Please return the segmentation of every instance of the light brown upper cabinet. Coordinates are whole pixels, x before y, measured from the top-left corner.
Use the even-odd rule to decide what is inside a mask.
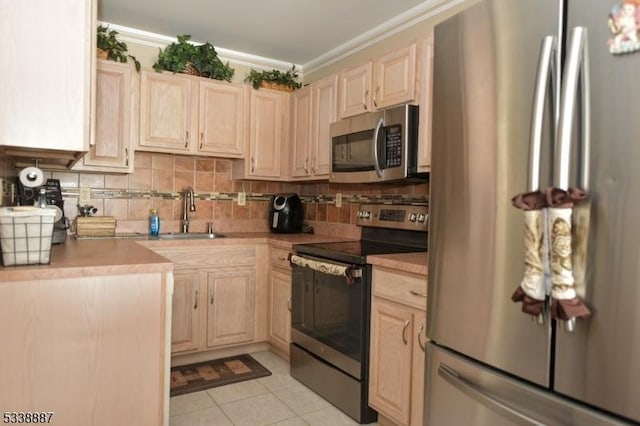
[[[286,153],[288,153],[290,97],[290,93],[264,89],[255,90],[251,88],[250,93],[249,124],[249,134],[248,151],[243,161],[233,162],[233,179],[280,180],[286,180],[289,172]]]
[[[97,64],[95,117],[96,115],[95,142],[83,159],[74,166],[72,170],[128,173],[133,172],[133,150],[139,134],[138,118],[139,104],[139,78],[132,64],[118,62],[106,60],[98,60]]]
[[[55,0],[42,2],[26,1],[3,1],[0,14],[0,35],[3,44],[0,50],[0,146],[79,153],[88,151],[92,137],[92,93],[95,83],[96,0]]]
[[[327,179],[330,171],[330,123],[337,120],[337,93],[338,79],[337,75],[332,75],[295,92],[292,96],[292,112],[291,177],[308,180],[317,179]]]
[[[418,172],[429,172],[431,168],[431,152],[432,108],[432,95],[433,91],[432,86],[433,74],[432,70],[433,60],[433,34],[421,42],[421,49],[420,62],[418,67],[421,68],[419,81],[420,87],[419,105],[420,107],[419,117],[418,144]]]
[[[150,151],[235,158],[242,157],[244,152],[245,126],[245,105],[249,90],[247,86],[194,77],[182,74],[158,73],[151,71],[141,71],[140,139],[138,149]]]
[[[417,44],[413,43],[408,46],[391,52],[367,63],[340,72],[339,79],[339,117],[344,118],[404,103],[414,102],[417,100],[416,85]]]

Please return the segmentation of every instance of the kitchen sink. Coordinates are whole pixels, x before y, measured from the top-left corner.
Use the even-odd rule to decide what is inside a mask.
[[[204,239],[209,239],[222,238],[226,236],[218,233],[193,233],[168,233],[160,234],[156,236],[150,236],[149,239],[170,240],[181,240]]]

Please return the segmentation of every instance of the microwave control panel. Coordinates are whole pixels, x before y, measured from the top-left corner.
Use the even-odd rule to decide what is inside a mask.
[[[385,168],[389,168],[401,166],[402,162],[402,126],[399,124],[398,124],[385,127]]]

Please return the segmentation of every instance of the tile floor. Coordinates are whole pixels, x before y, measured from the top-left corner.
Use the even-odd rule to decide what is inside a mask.
[[[288,362],[268,351],[252,353],[254,358],[272,372],[271,376],[210,389],[170,398],[170,426],[210,426],[245,425],[249,426],[266,425],[296,426],[301,425],[328,426],[357,425],[357,423],[322,398],[290,376]]]

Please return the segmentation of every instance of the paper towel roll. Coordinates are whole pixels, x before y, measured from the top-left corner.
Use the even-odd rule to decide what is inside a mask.
[[[27,167],[20,171],[19,177],[20,181],[24,187],[36,187],[41,186],[44,182],[44,176],[42,170],[36,167]]]

